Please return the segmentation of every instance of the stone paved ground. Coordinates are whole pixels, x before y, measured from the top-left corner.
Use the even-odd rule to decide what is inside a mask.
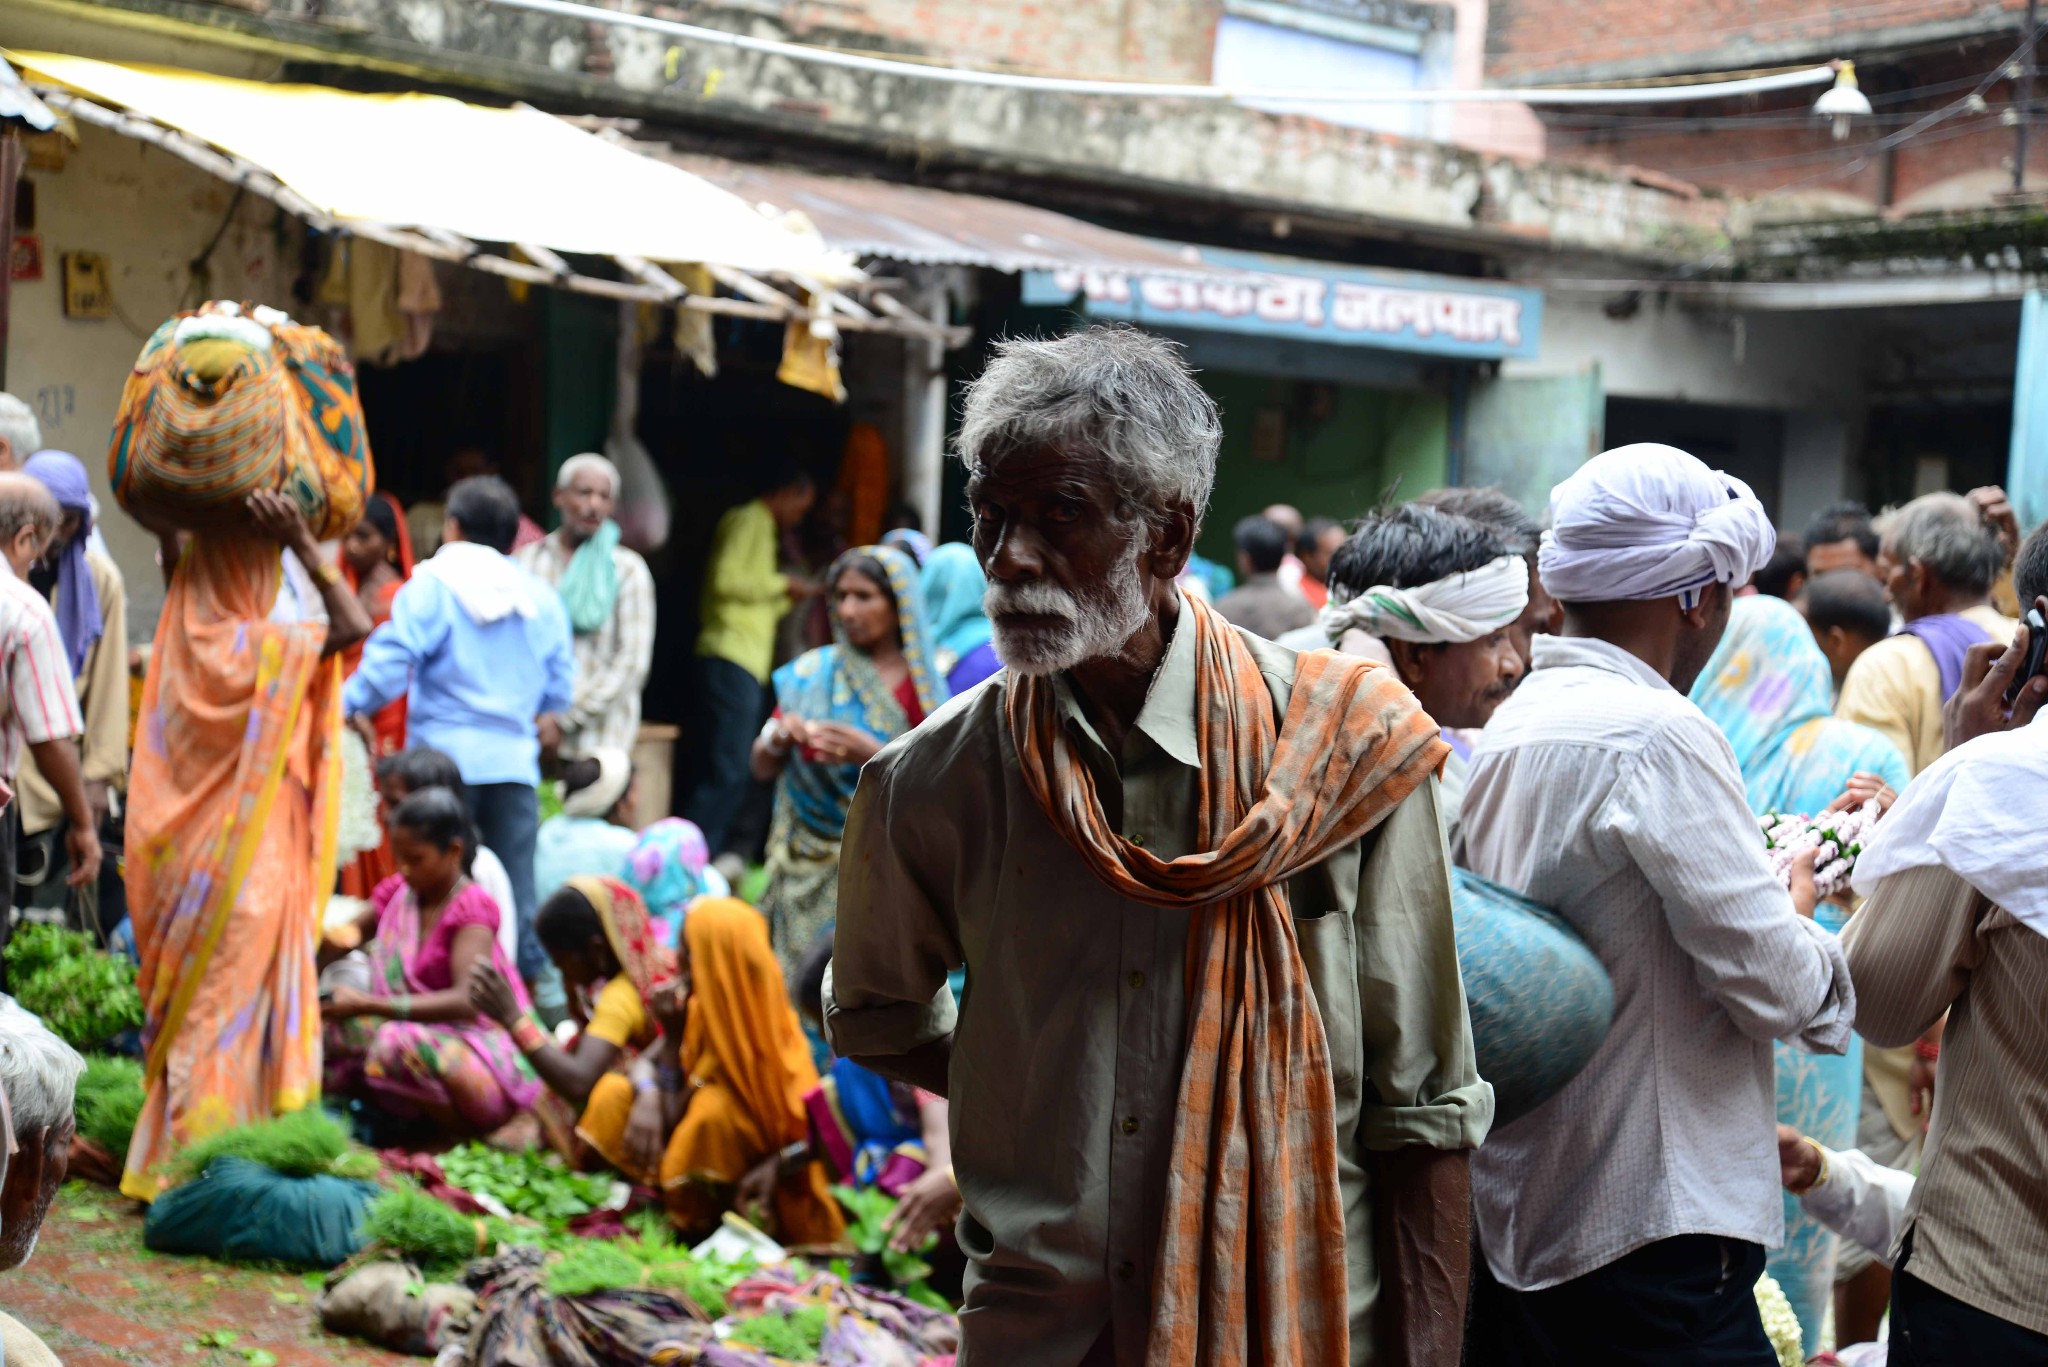
[[[203,1259],[160,1256],[142,1248],[140,1207],[105,1189],[73,1181],[60,1193],[42,1229],[36,1253],[23,1269],[0,1275],[0,1307],[37,1331],[69,1367],[392,1367],[423,1362],[323,1333],[313,1309],[321,1277],[226,1267]]]

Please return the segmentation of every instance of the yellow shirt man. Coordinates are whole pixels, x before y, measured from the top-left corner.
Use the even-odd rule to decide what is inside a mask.
[[[1835,715],[1875,728],[1897,745],[1915,775],[1943,754],[1942,710],[1944,701],[1938,667],[1928,645],[1916,638],[1900,633],[1874,645],[1857,658],[1845,677]],[[2001,645],[2010,644],[2018,623],[1986,604],[1962,610],[1958,616],[1984,630]]]

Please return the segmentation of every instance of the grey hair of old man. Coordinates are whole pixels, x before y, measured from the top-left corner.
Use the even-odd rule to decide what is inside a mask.
[[[39,423],[33,410],[26,402],[12,394],[0,392],[0,440],[7,442],[11,450],[13,462],[18,465],[42,449],[42,436]]]
[[[85,1065],[79,1054],[12,998],[0,994],[0,1085],[7,1097],[16,1139],[26,1147],[46,1128],[56,1133],[72,1121],[77,1080]]]
[[[968,389],[956,450],[971,472],[989,470],[1017,451],[1045,447],[1086,449],[1107,457],[1122,495],[1154,526],[1175,508],[1190,508],[1199,523],[1212,491],[1222,432],[1216,403],[1200,388],[1176,344],[1129,327],[1093,327],[1053,339],[1018,338],[999,342],[985,371]]]
[[[0,471],[0,545],[8,544],[25,527],[33,526],[47,534],[55,531],[62,518],[62,510],[47,488],[33,477],[13,471]]]
[[[1939,491],[1915,499],[1879,521],[1878,530],[1893,559],[1902,564],[1919,559],[1944,584],[1955,590],[1981,593],[1988,590],[2004,566],[2004,554],[1994,532],[1985,525],[1975,504],[1960,494]]]

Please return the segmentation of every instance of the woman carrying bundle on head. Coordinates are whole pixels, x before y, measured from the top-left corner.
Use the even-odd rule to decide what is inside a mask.
[[[436,787],[413,792],[392,812],[388,828],[400,872],[379,885],[363,923],[369,980],[363,987],[337,986],[325,1004],[328,1086],[334,1091],[363,1096],[394,1117],[426,1119],[445,1135],[467,1137],[488,1134],[533,1105],[541,1086],[507,1030],[474,1008],[465,985],[481,966],[510,977],[510,989],[522,1014],[531,1004],[499,941],[500,907],[468,875],[478,842],[467,809],[453,790]]]
[[[327,335],[269,311],[217,303],[167,322],[146,344],[123,394],[109,455],[109,479],[124,508],[160,535],[169,581],[140,703],[126,819],[128,896],[144,998],[147,1099],[130,1147],[122,1191],[147,1202],[165,1189],[171,1152],[217,1132],[304,1107],[319,1094],[320,1047],[314,951],[317,909],[334,883],[340,680],[333,656],[368,635],[368,615],[317,545],[354,525],[373,476],[347,357]]]
[[[536,933],[564,979],[584,1030],[573,1050],[563,1050],[532,1020],[505,970],[479,969],[470,991],[477,1007],[512,1031],[534,1068],[560,1099],[582,1109],[576,1137],[619,1172],[660,1189],[673,1223],[690,1234],[708,1233],[734,1204],[741,1180],[766,1160],[787,1161],[789,1170],[759,1220],[784,1243],[804,1245],[835,1241],[845,1229],[822,1170],[810,1157],[804,1099],[819,1081],[759,914],[736,898],[701,899],[688,911],[680,953],[658,946],[639,897],[617,880],[577,878],[547,901],[536,918]]]

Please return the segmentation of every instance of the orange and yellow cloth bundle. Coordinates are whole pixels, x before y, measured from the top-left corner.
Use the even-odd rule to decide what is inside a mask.
[[[317,539],[338,538],[357,522],[375,477],[352,365],[341,345],[326,333],[269,308],[214,300],[164,323],[146,343],[124,388],[108,455],[110,484],[121,506],[147,523],[197,530],[245,528],[244,500],[257,490],[283,490],[295,500]]]

